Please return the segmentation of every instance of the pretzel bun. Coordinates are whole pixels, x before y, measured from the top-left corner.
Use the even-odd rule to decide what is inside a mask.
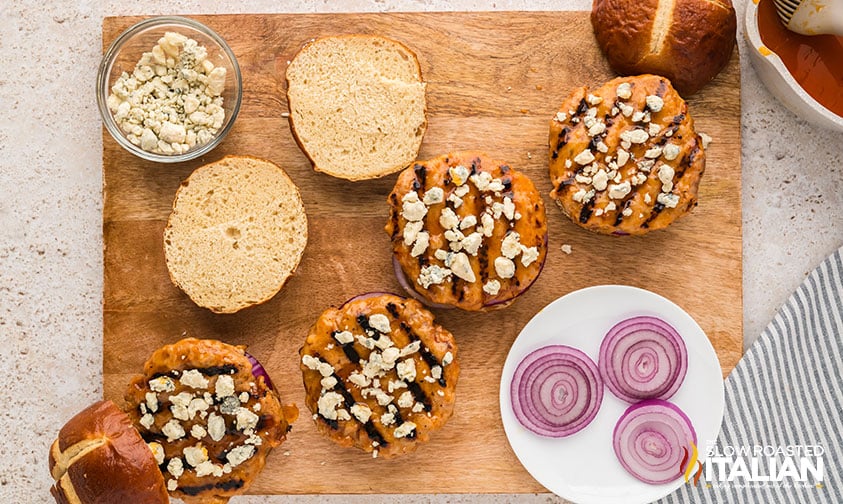
[[[152,451],[133,426],[128,416],[111,401],[100,401],[83,410],[71,419],[60,431],[50,450],[49,459],[50,472],[56,483],[51,489],[51,493],[59,504],[110,504],[156,504],[169,502],[163,476],[157,465]]]
[[[597,41],[613,70],[622,75],[651,73],[667,77],[682,94],[687,96],[696,92],[716,76],[729,61],[736,41],[736,14],[730,0],[594,0],[591,19]]]

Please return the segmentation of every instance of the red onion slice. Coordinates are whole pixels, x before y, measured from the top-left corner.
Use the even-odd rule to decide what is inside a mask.
[[[650,399],[630,406],[621,417],[616,425],[613,435],[613,445],[616,456],[623,467],[636,478],[649,484],[660,484],[672,481],[684,474],[686,459],[684,454],[692,452],[691,442],[697,444],[697,437],[690,420],[682,410],[673,404],[659,399]]]
[[[274,390],[275,388],[268,374],[265,369],[259,361],[253,356],[247,352],[244,352],[246,356],[252,364],[252,373],[255,378],[263,377],[266,384],[270,389]]]
[[[603,399],[603,386],[595,362],[580,350],[564,345],[552,345],[535,350],[519,363],[511,383],[511,396],[513,411],[519,422],[527,429],[541,436],[558,438],[572,435],[587,426],[595,417]]]
[[[628,319],[616,324],[608,333],[601,344],[598,365],[601,377],[611,391],[622,400],[632,403],[645,399],[667,399],[674,395],[681,385],[687,372],[688,359],[686,347],[682,338],[671,325],[656,317],[642,316]]]

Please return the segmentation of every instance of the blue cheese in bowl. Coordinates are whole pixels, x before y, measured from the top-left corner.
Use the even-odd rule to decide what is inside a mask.
[[[208,58],[207,49],[195,40],[174,32],[167,32],[150,51],[143,54],[131,73],[123,72],[113,85],[107,103],[115,121],[130,142],[148,152],[164,155],[178,155],[210,142],[223,126],[225,119],[222,94],[225,88],[226,68],[214,65]]]

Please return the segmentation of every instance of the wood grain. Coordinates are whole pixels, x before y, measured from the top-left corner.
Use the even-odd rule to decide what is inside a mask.
[[[104,397],[122,402],[123,387],[156,347],[190,335],[246,345],[268,367],[285,400],[305,404],[296,355],[310,326],[324,309],[366,290],[401,291],[392,272],[388,236],[383,232],[387,211],[385,199],[397,177],[351,183],[315,173],[296,146],[285,119],[284,68],[304,42],[314,37],[355,32],[383,34],[405,43],[418,54],[428,89],[429,128],[420,155],[422,159],[458,149],[481,149],[528,173],[546,198],[551,243],[546,268],[534,287],[510,308],[486,315],[437,310],[437,320],[454,333],[460,346],[462,371],[455,416],[428,444],[406,457],[388,461],[371,459],[361,453],[337,447],[317,434],[305,410],[286,443],[274,453],[252,488],[251,493],[391,493],[538,492],[544,489],[519,465],[504,436],[498,408],[499,373],[511,343],[530,318],[556,297],[590,285],[621,283],[646,288],[674,300],[697,320],[716,347],[724,375],[735,366],[742,352],[742,306],[740,174],[740,79],[737,53],[718,78],[688,102],[699,129],[713,136],[697,209],[666,230],[642,237],[613,238],[589,233],[569,222],[549,199],[546,144],[549,119],[570,90],[584,84],[594,87],[613,77],[593,38],[587,12],[448,13],[196,16],[230,42],[244,73],[244,99],[240,115],[225,142],[202,160],[170,166],[147,163],[125,152],[103,132],[104,210]],[[300,188],[309,218],[309,242],[298,272],[270,302],[232,315],[217,315],[199,308],[170,283],[164,263],[161,235],[177,185],[198,166],[228,154],[248,154],[269,159],[284,167]],[[102,27],[105,46],[139,18],[106,18]],[[574,247],[571,255],[561,253],[562,243]]]

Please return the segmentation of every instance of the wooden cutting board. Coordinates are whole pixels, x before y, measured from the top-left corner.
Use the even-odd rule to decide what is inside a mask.
[[[246,345],[268,368],[284,400],[295,402],[304,410],[285,444],[272,455],[251,493],[386,493],[539,492],[544,490],[520,465],[506,441],[499,414],[498,396],[501,368],[511,343],[527,321],[549,302],[571,291],[598,284],[626,284],[647,288],[676,302],[698,321],[716,348],[725,376],[742,354],[740,79],[738,55],[712,84],[690,99],[690,110],[700,130],[713,136],[696,210],[666,230],[641,237],[616,238],[591,234],[568,221],[546,195],[552,189],[547,173],[548,122],[570,90],[581,85],[597,86],[614,76],[596,45],[587,12],[498,12],[490,13],[446,13],[195,16],[227,39],[243,68],[244,103],[235,126],[221,146],[201,160],[172,166],[145,162],[126,152],[103,131],[104,333],[104,397],[122,402],[123,389],[153,350],[186,334]],[[285,118],[285,67],[302,45],[313,37],[356,32],[382,34],[403,42],[417,52],[428,88],[429,127],[419,156],[423,159],[459,149],[481,149],[530,175],[547,200],[550,246],[545,270],[532,289],[508,309],[486,314],[436,310],[437,320],[455,334],[461,349],[461,372],[455,416],[429,443],[405,458],[375,461],[361,452],[337,447],[317,434],[305,406],[297,353],[310,326],[324,309],[365,291],[401,291],[392,273],[389,238],[383,230],[387,213],[386,198],[397,176],[354,184],[315,173],[294,142]],[[231,315],[216,315],[193,304],[168,278],[162,250],[162,233],[177,186],[194,168],[228,154],[250,154],[279,163],[300,187],[309,218],[309,242],[298,271],[279,294],[265,304]],[[105,18],[102,38],[105,46],[138,18]],[[559,250],[564,243],[573,246],[570,256]]]

